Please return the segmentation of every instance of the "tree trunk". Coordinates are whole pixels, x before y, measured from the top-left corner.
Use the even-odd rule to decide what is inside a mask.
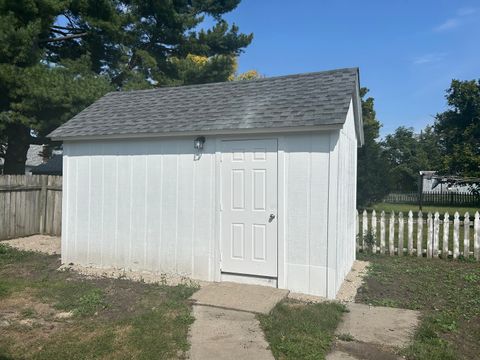
[[[22,124],[8,124],[6,128],[7,142],[7,147],[5,155],[4,174],[25,174],[25,164],[30,143],[30,129]]]

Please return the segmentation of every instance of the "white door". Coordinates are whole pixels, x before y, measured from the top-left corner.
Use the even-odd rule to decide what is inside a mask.
[[[235,140],[222,142],[221,173],[221,245],[222,261],[221,268],[222,272],[273,277],[277,277],[277,142],[274,138],[260,140]]]

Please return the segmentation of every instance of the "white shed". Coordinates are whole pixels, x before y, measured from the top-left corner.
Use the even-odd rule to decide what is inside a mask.
[[[109,93],[50,134],[51,139],[63,141],[63,189],[62,262],[101,267],[114,267],[182,275],[206,281],[234,281],[268,285],[308,294],[334,297],[355,258],[355,222],[357,147],[362,145],[363,137],[358,68],[337,70],[254,80]]]

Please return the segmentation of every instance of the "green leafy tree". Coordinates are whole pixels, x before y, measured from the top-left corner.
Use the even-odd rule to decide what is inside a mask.
[[[362,112],[363,116],[365,144],[358,151],[357,191],[357,204],[361,207],[381,200],[389,191],[389,183],[387,175],[388,173],[388,167],[379,140],[381,124],[376,117],[376,113],[374,109],[374,99],[371,97],[365,98],[368,92],[367,88],[361,88],[362,104]]]
[[[419,161],[419,142],[417,137],[414,132],[413,128],[407,128],[402,126],[396,129],[394,133],[387,135],[383,144],[385,155],[389,163],[390,167],[389,175],[391,187],[396,191],[413,191],[417,189],[416,185],[418,178],[419,171],[423,169],[422,165]]]
[[[447,90],[446,97],[449,109],[442,113],[437,114],[434,127],[436,133],[439,139],[439,143],[443,154],[443,161],[440,169],[444,174],[456,175],[466,177],[480,177],[480,80],[462,81],[456,80],[452,80],[450,88]]]
[[[1,155],[5,158],[4,173],[23,173],[27,150],[30,143],[44,143],[46,134],[108,91],[138,89],[158,86],[191,84],[218,81],[226,81],[236,72],[236,58],[252,39],[252,35],[241,34],[235,24],[230,26],[221,16],[236,8],[240,0],[198,0],[194,1],[134,0],[0,0],[0,102],[0,129]],[[199,28],[206,15],[214,18],[214,25],[209,29]],[[201,67],[195,60],[195,56],[207,59]]]

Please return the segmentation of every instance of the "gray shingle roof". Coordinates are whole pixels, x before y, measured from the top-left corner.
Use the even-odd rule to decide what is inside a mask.
[[[358,68],[349,68],[329,71],[260,79],[256,80],[206,84],[109,93],[78,114],[69,121],[52,132],[49,136],[55,139],[132,135],[144,135],[176,133],[227,131],[298,127],[306,127],[342,124],[345,120],[351,98],[358,97]]]

